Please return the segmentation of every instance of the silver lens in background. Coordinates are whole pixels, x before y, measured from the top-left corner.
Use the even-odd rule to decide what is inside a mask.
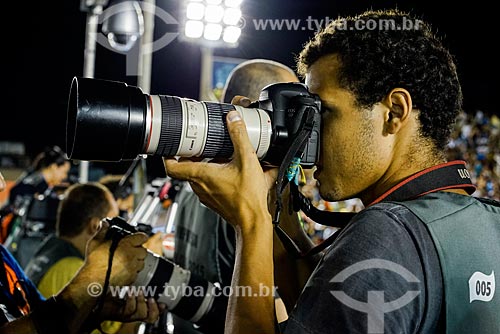
[[[211,312],[216,305],[214,304],[216,299],[223,296],[217,292],[217,287],[212,283],[192,274],[189,270],[184,269],[178,265],[149,251],[145,259],[145,266],[138,275],[133,285],[155,295],[147,297],[153,297],[160,303],[164,303],[169,311],[181,317],[194,323],[199,322]]]

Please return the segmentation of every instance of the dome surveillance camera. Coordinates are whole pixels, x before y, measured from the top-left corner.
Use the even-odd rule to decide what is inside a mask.
[[[109,43],[115,50],[125,52],[130,50],[143,33],[144,27],[143,17],[141,7],[137,1],[120,1],[107,8],[103,13],[104,17],[103,20],[102,31],[107,37]]]
[[[136,41],[137,41],[138,37],[137,35],[127,34],[116,34],[110,31],[107,35],[108,41],[109,43],[115,50],[125,52],[130,50],[134,46]]]

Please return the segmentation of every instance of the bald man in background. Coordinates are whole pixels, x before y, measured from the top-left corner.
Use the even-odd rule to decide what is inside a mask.
[[[228,224],[216,213],[202,204],[186,182],[176,196],[178,207],[175,219],[175,241],[174,262],[196,274],[212,282],[218,282],[222,288],[231,285],[231,281],[234,263],[234,256],[235,236],[233,228]],[[230,103],[233,97],[238,95],[247,97],[252,101],[257,101],[262,88],[270,84],[280,82],[298,82],[299,80],[293,70],[280,63],[265,59],[253,59],[241,63],[231,71],[224,87],[221,99],[223,103]],[[174,334],[223,333],[225,313],[217,316],[218,320],[194,329],[193,324],[174,316]]]

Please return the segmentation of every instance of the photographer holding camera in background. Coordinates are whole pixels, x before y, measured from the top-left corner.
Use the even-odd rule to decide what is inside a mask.
[[[39,247],[31,260],[25,268],[25,273],[37,287],[40,292],[47,298],[56,294],[67,284],[84,263],[85,249],[87,243],[96,232],[103,218],[117,216],[119,212],[118,206],[111,192],[103,184],[92,182],[82,184],[76,184],[69,187],[59,205],[56,224],[56,235],[49,236]],[[135,322],[125,323],[110,321],[105,321],[98,328],[108,334],[119,333],[136,333],[139,323]]]
[[[52,189],[56,186],[61,185],[63,181],[67,179],[70,168],[70,163],[67,159],[66,154],[56,145],[51,147],[46,147],[34,160],[31,167],[17,180],[15,185],[9,190],[9,205],[15,206],[25,197],[32,197],[37,194],[41,195]]]
[[[106,297],[100,314],[92,313],[99,300],[97,296],[89,294],[89,286],[93,284],[104,285],[108,268],[108,260],[111,241],[106,238],[109,227],[107,222],[102,222],[93,238],[87,243],[85,258],[83,265],[67,285],[54,296],[47,299],[41,296],[35,286],[26,276],[22,269],[6,248],[0,245],[1,260],[0,269],[5,274],[0,274],[0,333],[31,333],[35,334],[50,333],[86,333],[97,327],[101,320],[110,319],[121,321],[145,321],[152,324],[159,318],[160,308],[153,298],[146,299],[142,294],[118,300],[110,297]],[[109,281],[109,285],[120,286],[130,284],[136,279],[137,273],[143,269],[144,261],[147,251],[142,246],[147,237],[142,233],[136,233],[123,238],[116,248]],[[0,172],[0,191],[6,187]]]
[[[475,191],[463,161],[445,161],[444,149],[453,123],[462,106],[462,93],[453,59],[427,24],[399,11],[368,11],[356,17],[340,18],[321,31],[306,45],[299,58],[299,68],[311,93],[320,95],[322,105],[321,116],[320,152],[315,174],[323,198],[330,201],[359,197],[366,208],[355,215],[327,250],[301,293],[284,329],[285,333],[377,332],[396,333],[408,332],[495,333],[500,331],[498,316],[500,298],[494,298],[489,274],[500,269],[498,259],[500,252],[500,204],[468,196]],[[235,150],[231,162],[221,163],[192,161],[187,157],[164,159],[168,176],[188,181],[203,203],[217,212],[235,227],[237,246],[232,288],[246,286],[258,290],[262,284],[270,289],[274,286],[273,241],[273,215],[276,208],[268,204],[268,193],[275,190],[278,170],[263,167],[251,138],[246,117],[236,110],[227,113],[227,127]],[[273,296],[241,297],[231,295],[229,303],[225,333],[275,333],[276,327]],[[359,29],[359,22],[393,22],[384,29]],[[475,282],[489,286],[491,290],[475,290]],[[404,301],[398,298],[409,294],[409,289],[416,293]],[[249,106],[240,96],[232,102]],[[468,298],[475,293],[481,302],[474,303]],[[414,23],[412,29],[402,29],[409,20]],[[287,210],[282,210],[281,219],[287,218]]]
[[[49,146],[36,156],[29,168],[21,174],[9,191],[9,198],[0,215],[1,229],[0,240],[9,250],[22,267],[26,266],[33,253],[44,237],[54,232],[55,219],[60,193],[68,186],[66,182],[70,168],[70,163],[65,154],[58,146]]]

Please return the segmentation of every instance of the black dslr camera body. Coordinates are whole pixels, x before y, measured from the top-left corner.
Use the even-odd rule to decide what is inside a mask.
[[[120,217],[115,217],[111,218],[104,218],[110,225],[105,237],[105,238],[109,240],[114,239],[121,239],[126,236],[138,232],[142,232],[151,237],[153,234],[151,226],[146,224],[140,223],[135,227],[128,223],[124,218]]]
[[[301,146],[299,152],[302,166],[306,168],[314,165],[318,158],[321,114],[321,102],[318,96],[310,93],[303,83],[279,83],[268,85],[262,89],[259,100],[248,108],[221,103],[206,102],[166,95],[153,95],[145,94],[138,88],[121,82],[96,79],[74,77],[71,86],[67,114],[66,139],[66,151],[70,159],[97,161],[110,161],[133,160],[140,155],[147,155],[216,158],[231,158],[234,150],[227,130],[226,115],[231,110],[238,110],[245,122],[250,140],[262,164],[275,166],[279,166],[290,148],[297,139],[307,142]],[[307,136],[304,140],[299,136]]]
[[[321,101],[318,95],[310,94],[305,84],[299,83],[277,83],[266,86],[261,92],[258,103],[259,108],[267,111],[271,117],[272,129],[272,137],[271,144],[266,155],[262,161],[271,165],[279,166],[283,159],[284,155],[303,130],[309,128],[309,135],[301,157],[301,165],[307,169],[315,165],[319,157],[319,147],[321,115]]]

